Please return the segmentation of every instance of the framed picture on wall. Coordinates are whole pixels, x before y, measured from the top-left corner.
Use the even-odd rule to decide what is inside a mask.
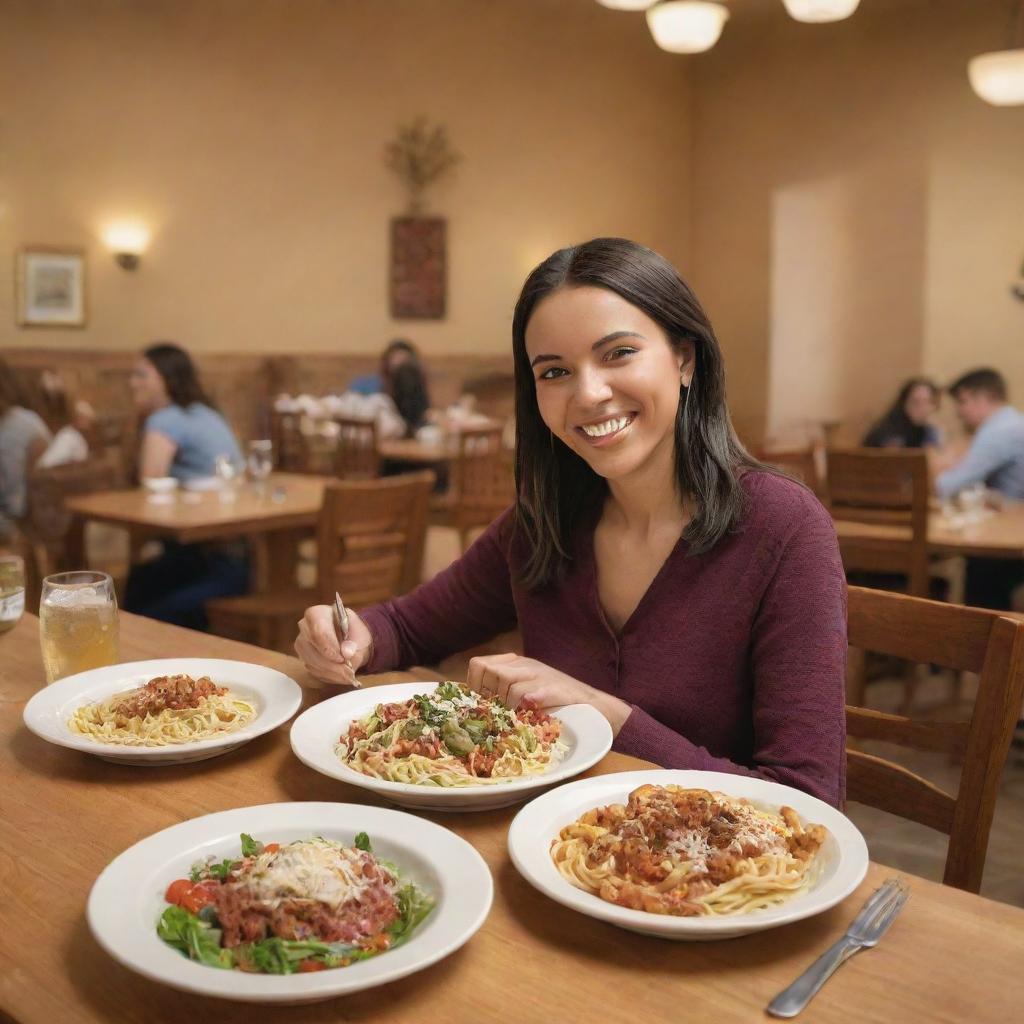
[[[24,246],[18,251],[16,274],[17,323],[22,326],[81,327],[86,323],[85,278],[85,253],[81,249],[38,246]]]

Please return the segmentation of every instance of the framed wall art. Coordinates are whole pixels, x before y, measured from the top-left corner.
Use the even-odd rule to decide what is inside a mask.
[[[16,297],[17,321],[20,326],[81,327],[86,323],[85,272],[85,252],[81,249],[40,246],[24,246],[18,251],[16,270]]]

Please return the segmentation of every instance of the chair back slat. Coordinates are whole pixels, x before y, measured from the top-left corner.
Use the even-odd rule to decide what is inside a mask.
[[[984,610],[934,602],[893,593],[850,587],[848,597],[848,638],[852,647],[884,653],[915,662],[981,673],[971,720],[966,724],[924,722],[847,707],[848,732],[851,737],[880,739],[918,749],[963,751],[964,762],[956,798],[943,794],[933,785],[899,765],[857,750],[847,750],[847,797],[946,832],[950,836],[943,882],[974,892],[979,892],[999,782],[1024,696],[1024,623]]]
[[[983,610],[906,597],[898,601],[879,601],[878,591],[851,586],[848,590],[848,641],[851,646],[924,664],[934,664],[953,669],[980,672],[986,656],[992,625],[993,613]]]
[[[841,538],[840,547],[845,567],[849,570],[895,572],[907,575],[909,593],[922,597],[927,596],[929,584],[927,543],[929,484],[927,460],[923,451],[876,449],[829,450],[827,457],[827,490],[834,520],[877,525],[905,526],[908,531],[906,539],[865,539]]]
[[[435,478],[432,472],[419,472],[388,478],[337,481],[326,485],[318,528],[318,598],[330,603],[336,590],[343,594],[346,602],[357,608],[403,594],[415,588],[421,577],[430,492]]]
[[[869,709],[850,706],[846,709],[847,735],[854,738],[896,743],[916,750],[946,753],[955,758],[961,758],[966,747],[968,728],[964,722],[921,721]]]
[[[340,479],[370,479],[380,476],[380,457],[378,451],[378,430],[376,421],[337,416],[332,419],[337,426],[338,432],[334,466],[335,474]]]
[[[952,830],[955,802],[953,798],[920,776],[902,766],[859,750],[847,750],[847,798],[905,818],[947,834]]]

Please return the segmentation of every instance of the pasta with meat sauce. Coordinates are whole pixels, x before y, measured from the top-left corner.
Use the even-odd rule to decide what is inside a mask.
[[[254,704],[230,692],[229,688],[215,684],[207,675],[197,679],[185,674],[155,677],[141,687],[115,694],[103,701],[84,705],[76,710],[68,722],[69,730],[101,743],[151,747],[185,743],[215,737],[238,730],[256,717],[256,708]]]
[[[803,825],[793,808],[782,806],[777,814],[757,808],[747,801],[718,792],[674,786],[644,785],[631,792],[626,804],[613,804],[591,810],[563,829],[551,845],[551,855],[560,873],[573,885],[616,905],[657,914],[685,916],[742,914],[776,906],[809,887],[813,860],[828,836],[823,825]]]

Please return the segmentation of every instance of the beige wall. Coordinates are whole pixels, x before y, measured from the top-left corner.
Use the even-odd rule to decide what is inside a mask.
[[[973,95],[966,78],[966,60],[975,53],[1008,47],[1009,5],[1003,0],[866,0],[853,19],[832,25],[803,26],[783,16],[775,4],[737,12],[716,49],[694,63],[692,236],[695,286],[708,307],[726,349],[736,420],[763,421],[769,434],[785,442],[805,437],[811,420],[844,419],[852,435],[891,400],[903,376],[924,370],[944,381],[969,366],[988,362],[1004,369],[1024,405],[1024,304],[1010,298],[1009,286],[1024,256],[1024,108],[993,109]]]
[[[3,129],[0,174],[0,280],[11,280],[14,249],[25,242],[85,246],[88,251],[90,317],[86,330],[17,329],[10,289],[0,289],[0,339],[4,345],[132,349],[156,337],[173,337],[194,348],[213,351],[375,350],[397,332],[414,337],[426,351],[501,352],[507,348],[512,305],[526,271],[553,248],[599,234],[631,235],[685,265],[688,258],[689,89],[687,63],[655,49],[642,19],[604,10],[591,0],[173,0],[0,0],[0,123]],[[382,149],[398,123],[420,112],[445,123],[464,160],[454,176],[428,195],[432,211],[449,217],[449,316],[442,322],[390,320],[386,295],[388,219],[404,210],[404,192],[382,162]],[[118,269],[97,236],[107,219],[139,218],[153,228],[152,246],[134,275]]]

